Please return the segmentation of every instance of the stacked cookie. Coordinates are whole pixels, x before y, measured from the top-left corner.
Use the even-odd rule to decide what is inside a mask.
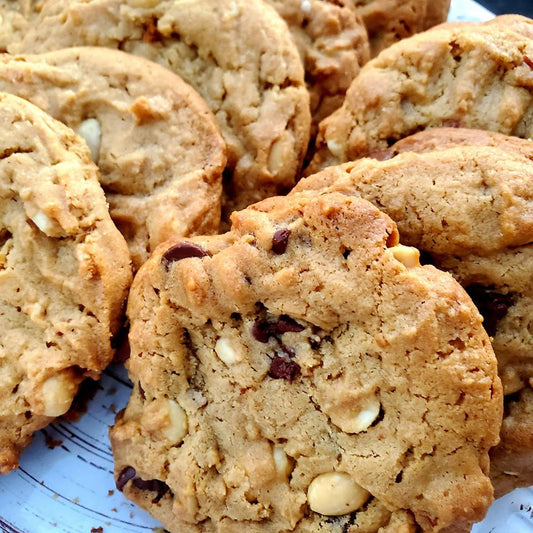
[[[484,515],[494,496],[531,481],[531,328],[533,200],[531,196],[531,157],[529,125],[533,55],[530,20],[505,16],[488,24],[445,24],[390,46],[391,42],[444,20],[449,2],[388,5],[383,2],[219,0],[141,2],[49,0],[43,4],[9,5],[11,30],[0,33],[9,53],[0,58],[0,111],[8,117],[1,163],[6,194],[2,248],[6,286],[15,293],[4,302],[5,330],[17,341],[2,372],[7,440],[1,444],[2,471],[13,469],[32,432],[66,410],[83,376],[97,377],[112,356],[111,341],[122,321],[121,303],[128,294],[130,359],[126,363],[134,387],[130,401],[111,430],[117,488],[162,521],[170,531],[369,531],[466,531]],[[93,190],[65,178],[65,164],[82,167]],[[405,23],[403,35],[393,23],[369,30],[382,10]],[[43,182],[36,185],[20,162],[36,169]],[[37,348],[21,333],[40,331]],[[412,11],[423,25],[408,24],[406,13]],[[36,242],[53,257],[32,251]],[[99,357],[87,345],[102,346]]]

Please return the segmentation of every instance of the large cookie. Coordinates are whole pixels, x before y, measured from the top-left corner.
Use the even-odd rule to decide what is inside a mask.
[[[376,56],[380,51],[403,39],[430,28],[445,21],[447,17],[450,5],[450,0],[351,0],[355,5],[369,34],[372,56]]]
[[[347,89],[360,70],[361,66],[369,60],[370,54],[367,32],[353,5],[353,0],[267,0],[277,11],[287,23],[297,45],[304,64],[307,84],[310,92],[314,130],[320,121],[341,106]]]
[[[108,0],[93,2],[78,0],[49,0],[18,46],[13,46],[10,51],[31,53],[47,51],[75,45],[92,45],[105,46],[144,56],[173,70],[199,91],[215,114],[228,147],[228,160],[225,204],[227,212],[271,195],[286,191],[292,187],[307,149],[310,125],[309,97],[305,84],[303,67],[296,47],[285,23],[273,8],[260,0],[170,0],[155,2]]]
[[[396,225],[368,202],[339,193],[325,194],[305,193],[268,199],[232,216],[233,229],[225,234],[162,245],[136,275],[129,301],[131,356],[127,364],[134,388],[130,402],[111,431],[117,487],[160,519],[172,532],[231,531],[365,532],[467,531],[473,521],[480,519],[493,498],[488,476],[488,449],[497,442],[502,413],[501,388],[494,355],[476,308],[455,279],[431,266],[419,266],[417,249],[399,245]]]
[[[170,238],[198,234],[216,233],[219,229],[222,188],[222,174],[225,164],[225,146],[214,118],[204,101],[191,87],[167,69],[143,58],[115,50],[83,47],[56,51],[40,55],[0,56],[0,91],[11,92],[32,102],[85,137],[100,169],[101,183],[106,193],[112,218],[127,239],[135,268],[139,267],[158,244]]]
[[[444,25],[399,42],[365,65],[350,87],[342,107],[321,123],[317,143],[317,152],[310,166],[309,174],[329,165],[353,160],[385,149],[399,139],[426,128],[441,126],[459,126],[489,130],[525,138],[533,135],[530,117],[533,112],[533,60],[533,41],[527,37],[515,32],[507,24],[488,24],[475,23]]]
[[[8,94],[0,93],[0,285],[0,326],[2,333],[0,344],[0,474],[17,467],[20,453],[30,443],[33,432],[67,411],[81,381],[86,377],[97,378],[112,358],[111,338],[120,326],[123,307],[131,279],[130,259],[126,243],[110,218],[104,194],[99,184],[97,172],[87,148],[71,130],[26,101]]]
[[[360,196],[376,204],[397,222],[403,241],[429,254],[434,265],[450,272],[464,285],[485,318],[484,325],[491,337],[497,357],[508,409],[502,429],[502,443],[492,454],[492,476],[498,495],[514,487],[533,484],[533,421],[521,413],[532,412],[533,357],[533,142],[492,132],[456,129],[434,129],[421,132],[392,146],[388,155],[391,159],[382,162],[367,159],[328,169],[300,182],[296,189],[338,190]]]

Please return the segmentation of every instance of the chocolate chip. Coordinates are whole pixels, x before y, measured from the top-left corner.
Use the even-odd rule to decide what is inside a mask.
[[[170,490],[167,484],[157,479],[145,480],[135,477],[132,482],[133,485],[140,490],[147,491],[156,492],[157,494],[152,501],[152,503],[156,503],[160,501],[163,496]]]
[[[269,371],[269,376],[275,379],[284,379],[291,382],[300,374],[300,366],[294,361],[288,360],[284,357],[276,356],[272,359]]]
[[[274,233],[272,240],[272,250],[274,253],[279,255],[285,253],[288,244],[288,240],[291,234],[291,230],[287,228],[282,229],[278,230]]]
[[[477,284],[473,284],[466,288],[466,289],[484,319],[484,325],[485,329],[490,336],[496,335],[497,324],[507,313],[508,309],[514,304],[514,299],[512,294],[502,294],[497,292],[489,287],[484,286]]]
[[[528,57],[529,56],[524,55],[523,57],[523,61],[529,68],[533,70],[533,60]]]
[[[130,480],[134,478],[136,474],[136,469],[131,466],[126,466],[120,473],[116,481],[116,486],[119,491],[122,491],[126,483]]]
[[[204,257],[209,254],[200,246],[194,243],[184,241],[170,247],[162,256],[162,262],[168,267],[169,264],[183,259],[195,257]]]
[[[263,343],[267,343],[270,337],[275,335],[275,333],[272,327],[272,324],[258,319],[254,323],[252,327],[252,334],[254,338],[258,341]]]
[[[278,333],[282,334],[286,332],[299,332],[304,331],[305,327],[295,321],[294,319],[287,315],[281,315],[278,320],[275,326]]]
[[[277,336],[287,332],[301,332],[306,328],[294,320],[294,319],[287,315],[282,315],[274,322],[270,322],[257,319],[252,328],[252,334],[257,341],[264,343],[268,342],[270,337],[277,337]]]

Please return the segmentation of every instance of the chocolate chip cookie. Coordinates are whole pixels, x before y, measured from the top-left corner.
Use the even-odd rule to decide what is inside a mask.
[[[368,31],[372,52],[372,56],[376,56],[379,52],[398,41],[430,28],[445,21],[447,17],[450,5],[450,0],[352,0],[356,7]]]
[[[467,294],[453,278],[431,266],[420,266],[417,249],[400,245],[395,223],[368,202],[345,194],[304,192],[265,200],[232,216],[232,231],[218,236],[194,238],[160,246],[136,276],[129,299],[131,357],[127,363],[134,387],[130,402],[111,430],[117,487],[163,522],[171,532],[240,531],[259,532],[436,531],[453,525],[455,531],[468,531],[472,522],[481,518],[493,498],[488,473],[488,449],[497,442],[502,413],[501,390],[494,354],[480,316]]]
[[[303,66],[295,44],[285,23],[272,7],[260,0],[193,0],[149,2],[110,0],[95,2],[63,0],[50,0],[44,5],[41,13],[18,46],[11,47],[10,51],[30,53],[49,51],[71,46],[92,45],[105,46],[144,56],[176,72],[202,95],[216,116],[228,148],[228,164],[226,170],[225,209],[227,213],[268,196],[286,191],[293,186],[307,148],[310,129],[309,95],[305,83]]]
[[[0,350],[0,474],[17,467],[20,453],[30,442],[34,432],[67,411],[81,381],[86,377],[97,378],[112,358],[111,338],[120,326],[125,300],[131,279],[130,259],[126,242],[111,220],[95,167],[86,146],[73,131],[24,100],[9,94],[0,93],[0,324],[1,332]]]
[[[339,107],[351,82],[357,75],[361,66],[369,60],[370,54],[367,32],[353,5],[353,0],[266,0],[271,4],[287,23],[296,42],[305,67],[306,79],[311,98],[311,109],[313,120],[313,128],[315,132],[319,122]]]
[[[338,190],[367,198],[397,221],[404,243],[420,248],[436,266],[453,274],[467,290],[484,318],[484,325],[492,340],[504,389],[508,413],[504,419],[501,445],[493,451],[491,472],[497,493],[501,494],[511,488],[533,484],[533,422],[524,413],[532,412],[533,355],[533,142],[492,132],[456,129],[434,129],[421,132],[392,146],[386,156],[393,159],[382,161],[365,159],[328,169],[299,183],[296,189]]]
[[[326,166],[352,160],[384,150],[398,140],[423,129],[442,126],[459,126],[489,130],[525,138],[533,136],[530,117],[533,112],[533,40],[514,31],[506,24],[472,23],[445,25],[414,36],[395,44],[365,65],[350,87],[343,106],[320,124],[316,153],[308,171],[312,173]]]
[[[100,179],[110,206],[111,216],[127,240],[135,267],[139,268],[157,244],[173,237],[218,232],[221,214],[222,174],[225,165],[225,145],[213,115],[201,97],[187,84],[171,71],[143,58],[119,51],[92,47],[80,47],[36,55],[12,56],[6,54],[0,58],[0,91],[11,92],[34,103],[84,137],[100,170]]]

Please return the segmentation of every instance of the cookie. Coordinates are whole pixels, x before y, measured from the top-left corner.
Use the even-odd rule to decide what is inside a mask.
[[[268,196],[289,190],[293,186],[307,148],[310,128],[309,96],[305,85],[303,65],[286,24],[273,8],[260,0],[196,0],[125,3],[119,0],[106,0],[98,2],[51,0],[44,5],[41,13],[18,46],[13,46],[10,51],[30,53],[41,52],[77,45],[94,45],[110,47],[146,57],[176,72],[202,95],[216,116],[228,148],[227,176],[224,204],[227,213]]]
[[[533,383],[533,277],[533,142],[490,132],[455,129],[434,129],[421,132],[392,146],[389,160],[379,161],[364,159],[329,169],[301,181],[296,189],[342,191],[363,197],[378,206],[395,220],[405,243],[420,248],[436,266],[453,274],[469,293],[485,318],[484,325],[492,340],[504,389],[507,407],[513,405],[512,412],[519,413],[533,410],[531,395]],[[511,488],[533,484],[533,422],[523,415],[505,416],[501,445],[494,450],[491,470],[496,490],[499,495]]]
[[[310,101],[314,132],[320,121],[341,106],[346,90],[361,68],[370,58],[370,53],[367,33],[362,21],[356,11],[352,0],[267,0],[286,21],[298,47],[305,68],[306,80],[310,93]]]
[[[366,201],[339,193],[304,193],[268,199],[232,216],[233,229],[225,234],[161,245],[137,274],[129,298],[131,358],[126,362],[134,387],[129,404],[111,431],[117,488],[153,514],[172,532],[229,531],[247,530],[252,532],[437,531],[453,525],[455,531],[465,531],[483,516],[493,497],[488,475],[488,449],[497,442],[502,413],[501,389],[494,354],[477,309],[452,276],[418,262],[418,250],[398,244],[398,233],[393,221]]]
[[[445,21],[448,15],[451,0],[352,0],[356,7],[368,32],[371,46],[371,52],[373,57],[383,50],[398,41],[430,28]]]
[[[30,443],[33,433],[67,411],[81,381],[86,377],[96,379],[112,357],[111,339],[120,326],[126,296],[131,280],[130,259],[126,242],[111,220],[95,167],[86,146],[73,131],[24,100],[9,94],[0,93],[0,203],[0,326],[2,333],[0,348],[0,474],[17,467],[21,451]]]
[[[18,0],[0,0],[0,52],[4,52],[7,51],[8,46],[13,40],[17,41],[21,39],[23,30],[26,29],[27,21],[22,11],[20,3]]]
[[[531,126],[533,70],[533,41],[504,25],[475,23],[457,24],[438,27],[397,43],[365,65],[348,90],[343,106],[320,124],[316,153],[307,173],[313,173],[326,166],[352,160],[384,150],[398,140],[423,129],[444,126],[458,126],[489,130],[528,139],[533,133]]]
[[[225,145],[213,115],[201,97],[175,74],[151,61],[119,51],[92,47],[80,47],[36,55],[12,56],[6,54],[0,58],[0,91],[11,92],[32,102],[85,137],[100,170],[101,182],[110,206],[111,216],[127,240],[135,268],[139,267],[158,244],[172,237],[216,233],[220,224],[222,173],[225,166]]]

